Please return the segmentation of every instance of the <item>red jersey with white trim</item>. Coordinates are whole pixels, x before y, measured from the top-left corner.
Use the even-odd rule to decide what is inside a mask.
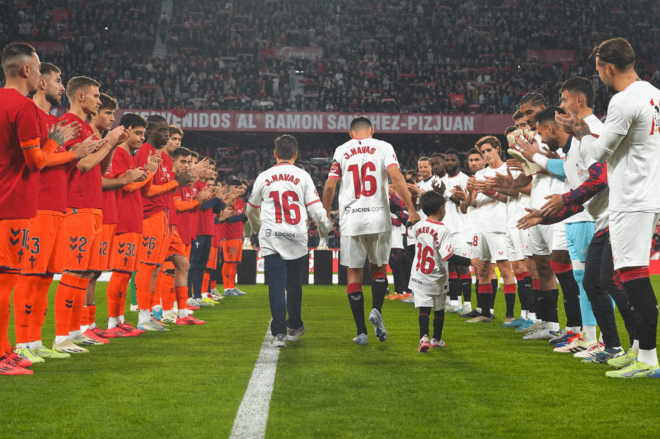
[[[191,224],[193,217],[196,221],[196,212],[200,209],[197,207],[194,209],[177,213],[178,224],[177,229],[180,235],[182,242],[186,245],[190,245],[193,237],[191,234],[192,228]],[[177,189],[174,195],[174,199],[178,199],[184,202],[190,202],[194,200],[193,189],[189,186],[185,186],[177,188]]]
[[[168,209],[170,214],[169,224],[173,224],[172,219],[174,212],[172,208],[173,204],[173,194],[171,190],[160,195],[152,197],[144,197],[143,204],[144,208],[143,217],[147,218],[163,210]],[[164,185],[174,180],[175,175],[171,168],[173,164],[171,159],[166,153],[161,154],[162,161],[154,175],[152,185]],[[149,156],[157,153],[157,149],[150,143],[144,142],[135,155],[137,166],[144,168],[147,164]]]
[[[140,189],[130,192],[120,189],[116,191],[117,224],[116,233],[143,233],[143,219],[142,215],[143,209],[143,197]],[[111,176],[106,175],[107,178],[116,178],[129,170],[138,168],[137,163],[134,157],[123,149],[118,147],[115,152],[111,167],[112,171]]]
[[[24,96],[14,89],[0,88],[0,219],[27,219],[36,217],[40,172],[31,172],[26,163],[21,143],[39,138],[42,147],[47,140],[47,136],[43,137],[42,131],[41,112],[33,101]]]
[[[224,222],[224,239],[243,239],[244,221],[237,221],[235,222]],[[235,213],[235,215],[239,215],[244,214],[245,210],[245,204],[243,200],[237,198],[232,209]]]
[[[413,291],[417,291],[432,295],[444,294],[448,292],[448,260],[452,255],[451,234],[448,228],[442,223],[426,218],[408,229],[408,237],[416,240],[415,252],[415,258],[413,262],[409,287]]]
[[[111,189],[102,189],[103,211],[103,224],[117,224],[118,220],[117,216],[117,211],[118,193],[120,189],[115,188]],[[103,176],[108,179],[118,178],[121,174],[113,172],[113,162],[111,163]],[[113,157],[113,161],[114,163],[114,155]]]
[[[67,207],[74,208],[87,208],[102,209],[103,205],[102,192],[102,172],[100,163],[87,172],[83,172],[77,168],[78,159],[67,164],[67,168],[69,172],[67,188]],[[58,120],[67,120],[67,125],[73,122],[77,122],[81,125],[81,130],[78,137],[67,142],[64,146],[67,150],[95,134],[92,127],[73,113],[67,113]]]
[[[211,207],[210,209],[202,210],[201,209],[197,217],[197,227],[196,232],[198,236],[204,235],[205,236],[211,236],[215,235],[214,223],[215,215]],[[195,185],[201,191],[207,184],[198,181]]]
[[[357,236],[391,231],[391,225],[388,190],[388,176],[387,169],[394,166],[399,166],[397,158],[392,145],[386,142],[371,138],[353,139],[338,147],[335,152],[329,178],[341,180],[338,197],[339,201],[340,222],[341,234],[347,236]]]
[[[279,254],[283,260],[290,260],[302,257],[307,253],[308,233],[307,222],[309,214],[317,223],[321,232],[326,233],[332,228],[323,208],[311,177],[306,171],[288,163],[280,163],[260,174],[255,181],[249,203],[254,208],[260,209],[259,216],[259,221],[261,225],[259,232],[259,239],[262,255]]]
[[[202,213],[201,208],[192,212],[190,219],[190,226],[191,240],[195,240],[197,236],[199,228],[199,223]],[[194,198],[202,191],[206,184],[200,181],[196,181],[191,188],[191,196]]]
[[[47,210],[65,213],[67,205],[67,164],[62,164],[56,166],[44,168],[41,172],[37,205],[37,210]],[[57,117],[40,110],[42,125],[42,139],[46,139],[50,128],[58,123]],[[66,152],[66,148],[63,145],[54,151],[55,154]]]

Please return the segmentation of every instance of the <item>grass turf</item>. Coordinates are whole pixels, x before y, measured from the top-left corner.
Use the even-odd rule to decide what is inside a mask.
[[[607,366],[581,364],[569,354],[554,354],[546,341],[524,341],[511,329],[500,328],[504,312],[503,294],[498,294],[496,323],[471,325],[454,314],[447,315],[443,337],[448,347],[423,354],[416,352],[418,341],[417,313],[411,304],[386,301],[383,314],[390,334],[388,341],[380,344],[371,333],[369,346],[357,346],[350,342],[356,333],[343,287],[306,287],[304,291],[303,314],[308,333],[281,352],[266,434],[268,438],[346,437],[573,437],[659,437],[660,420],[656,412],[660,402],[660,380],[617,380],[604,377]],[[110,346],[91,346],[90,353],[34,365],[34,376],[0,378],[0,438],[60,437],[227,437],[257,359],[269,318],[266,286],[244,286],[249,296],[225,298],[216,308],[197,311],[195,315],[210,322],[202,327],[174,327],[170,333],[144,334],[137,338],[112,340]],[[106,326],[105,285],[97,284],[97,323]],[[51,312],[44,328],[44,345],[51,346],[54,330]],[[619,320],[620,333],[626,348],[625,330]],[[654,288],[660,293],[660,278],[653,278]],[[138,315],[126,312],[130,322],[134,323]],[[55,289],[52,285],[50,295],[51,310]]]

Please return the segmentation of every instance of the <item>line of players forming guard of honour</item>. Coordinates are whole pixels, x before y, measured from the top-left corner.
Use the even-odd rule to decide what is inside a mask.
[[[571,353],[585,364],[610,364],[609,378],[660,377],[656,348],[658,310],[648,271],[652,233],[660,215],[660,199],[653,193],[660,184],[660,91],[636,76],[634,49],[621,37],[602,42],[592,53],[601,80],[613,94],[604,124],[591,113],[596,93],[592,81],[574,76],[561,86],[559,106],[553,106],[537,91],[526,94],[505,133],[511,160],[504,163],[502,146],[495,136],[482,137],[467,154],[471,177],[459,171],[459,153],[452,150],[419,159],[418,169],[402,174],[392,145],[373,138],[374,130],[368,117],[356,117],[350,125],[350,140],[336,149],[322,197],[317,194],[310,176],[295,165],[299,147],[294,137],[285,134],[274,141],[276,165],[257,177],[246,210],[239,199],[248,184],[232,180],[227,187],[216,182],[215,162],[179,146],[184,132],[157,115],[147,119],[128,112],[112,130],[117,102],[99,91],[99,83],[88,77],[74,77],[63,87],[59,68],[43,62],[27,43],[5,46],[1,59],[7,85],[0,90],[0,148],[6,160],[0,161],[0,236],[5,237],[0,262],[0,375],[32,374],[31,363],[88,352],[83,346],[109,343],[111,338],[138,336],[145,331],[167,332],[167,324],[200,325],[192,312],[202,306],[211,306],[222,296],[212,292],[220,249],[225,295],[243,295],[235,286],[236,264],[240,261],[243,224],[247,220],[259,235],[271,305],[273,346],[282,347],[306,333],[301,314],[303,276],[307,276],[307,223],[310,216],[323,236],[332,229],[328,215],[338,190],[341,264],[347,267],[347,295],[357,330],[355,344],[368,344],[362,278],[367,259],[372,281],[372,304],[368,319],[379,342],[389,337],[383,319],[383,300],[408,296],[419,310],[420,352],[445,346],[442,336],[445,313],[458,313],[470,323],[492,323],[498,282],[494,267],[499,268],[506,305],[504,327],[513,328],[527,340],[549,340],[556,353]],[[40,343],[49,287],[55,273],[62,273],[55,300],[55,341],[52,350]],[[96,327],[94,297],[96,281],[103,270],[113,271],[107,288],[109,319],[106,331]],[[134,272],[139,313],[136,329],[123,316],[127,286]],[[15,286],[16,348],[8,340],[9,304]],[[59,121],[48,114],[66,92],[72,106]],[[614,316],[615,306],[623,319],[631,348],[624,352]],[[558,316],[559,285],[564,298],[567,325],[561,329]],[[388,295],[387,263],[393,268],[395,294]],[[476,277],[477,307],[471,305],[472,279],[470,265]],[[520,317],[515,316],[516,290],[520,305]]]

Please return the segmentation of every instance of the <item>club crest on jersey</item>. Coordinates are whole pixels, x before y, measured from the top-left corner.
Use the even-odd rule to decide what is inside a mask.
[[[348,160],[349,159],[354,156],[358,154],[374,154],[376,150],[376,148],[365,146],[360,146],[353,148],[352,149],[344,154],[344,158]]]

